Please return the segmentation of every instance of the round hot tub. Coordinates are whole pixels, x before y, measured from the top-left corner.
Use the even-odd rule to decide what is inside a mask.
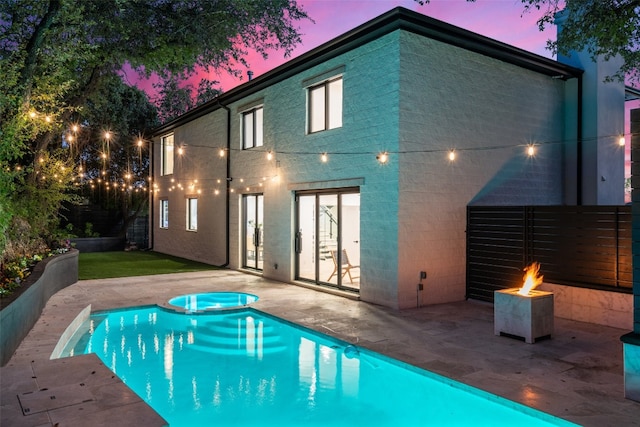
[[[260,299],[256,295],[238,292],[211,292],[209,293],[200,293],[183,295],[173,298],[168,301],[169,304],[186,310],[191,312],[208,310],[213,309],[221,309],[239,307],[245,306],[254,302]]]

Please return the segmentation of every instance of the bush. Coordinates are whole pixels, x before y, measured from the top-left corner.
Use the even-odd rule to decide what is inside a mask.
[[[14,216],[7,231],[5,248],[0,261],[0,298],[8,296],[19,287],[32,270],[35,265],[45,257],[67,252],[71,247],[70,241],[62,236],[64,232],[53,233],[48,244],[39,236],[33,233],[32,228],[26,220]]]

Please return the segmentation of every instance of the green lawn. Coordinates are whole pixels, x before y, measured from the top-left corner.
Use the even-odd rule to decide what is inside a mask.
[[[124,277],[196,271],[217,269],[217,267],[197,262],[149,251],[134,251],[128,252],[121,251],[117,252],[79,253],[79,280]]]

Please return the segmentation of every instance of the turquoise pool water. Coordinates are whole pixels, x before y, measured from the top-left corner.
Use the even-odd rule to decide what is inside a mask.
[[[197,311],[202,311],[212,309],[218,309],[244,306],[252,303],[258,300],[258,296],[251,294],[236,292],[211,292],[209,293],[201,293],[189,294],[175,297],[168,301],[169,304],[192,312]]]
[[[69,356],[94,352],[118,376],[173,426],[407,426],[576,426],[571,423],[443,377],[292,324],[253,309],[186,314],[153,306],[91,314],[90,319],[70,341],[62,356]]]

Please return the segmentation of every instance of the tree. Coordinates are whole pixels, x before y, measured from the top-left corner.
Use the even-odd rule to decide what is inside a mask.
[[[174,76],[187,77],[197,69],[213,69],[239,73],[233,64],[246,65],[244,58],[249,48],[266,55],[271,50],[282,50],[288,55],[301,38],[295,23],[308,17],[294,0],[266,0],[246,1],[226,0],[196,2],[189,0],[108,0],[79,2],[72,0],[0,0],[0,74],[3,78],[0,101],[0,236],[4,236],[12,217],[18,213],[18,205],[12,194],[20,193],[25,185],[35,185],[45,164],[38,161],[61,144],[63,134],[78,115],[104,86],[127,62],[138,72],[148,75],[155,72],[162,78]],[[55,210],[55,203],[46,205]],[[0,248],[4,249],[4,242],[0,240]],[[111,126],[103,121],[100,126]]]
[[[64,144],[74,160],[78,172],[73,183],[81,189],[80,195],[93,204],[101,206],[104,210],[115,211],[122,221],[119,234],[124,236],[128,225],[140,213],[147,210],[149,166],[148,143],[145,139],[145,133],[159,124],[156,107],[150,103],[148,96],[137,88],[128,86],[116,75],[104,79],[96,93],[89,97],[83,109],[75,114],[73,118],[74,124],[64,136]]]
[[[543,10],[543,15],[538,21],[538,25],[541,31],[548,25],[554,23],[555,15],[564,8],[566,15],[566,20],[563,25],[563,29],[556,41],[548,41],[548,48],[553,52],[567,54],[571,51],[582,51],[586,49],[594,59],[601,56],[606,60],[619,55],[624,61],[623,67],[614,75],[607,78],[611,79],[628,80],[635,83],[640,83],[640,0],[570,0],[566,1],[554,0],[522,0],[526,11],[537,10]]]
[[[158,105],[158,115],[161,123],[165,123],[185,113],[189,110],[210,100],[222,93],[222,91],[214,86],[219,82],[205,79],[201,79],[199,84],[197,90],[190,84],[182,84],[180,77],[171,76],[153,85],[158,92],[159,98]]]

